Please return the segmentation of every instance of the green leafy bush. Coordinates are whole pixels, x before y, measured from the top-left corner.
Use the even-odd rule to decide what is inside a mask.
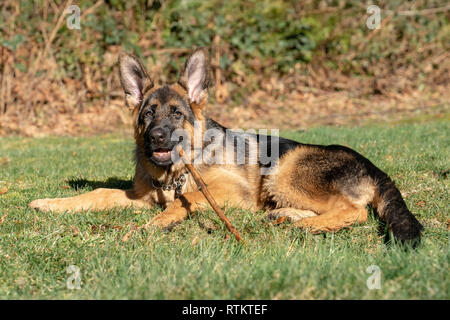
[[[300,19],[296,17],[290,1],[260,1],[256,0],[246,1],[233,0],[227,1],[206,1],[175,1],[170,8],[166,9],[168,18],[165,22],[164,40],[168,46],[179,47],[210,46],[216,33],[230,47],[224,58],[228,63],[236,59],[259,59],[263,62],[263,66],[283,72],[287,71],[294,63],[309,61],[316,46],[319,25],[315,19]],[[224,67],[229,67],[225,63]]]

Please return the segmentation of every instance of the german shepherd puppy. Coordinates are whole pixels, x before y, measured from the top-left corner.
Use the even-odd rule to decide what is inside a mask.
[[[196,161],[196,149],[191,145],[191,159],[207,184],[209,190],[219,205],[227,205],[247,208],[251,210],[266,209],[270,219],[290,220],[295,226],[308,229],[314,233],[333,231],[367,220],[367,205],[372,205],[398,241],[418,243],[423,227],[408,209],[399,191],[389,176],[360,154],[346,147],[337,145],[323,146],[298,143],[287,139],[255,134],[248,136],[256,143],[258,150],[274,148],[272,142],[276,141],[277,152],[272,152],[271,167],[261,161],[260,151],[255,162],[246,161],[242,164],[209,161],[215,155],[216,149],[201,161]],[[244,136],[238,132],[231,132],[205,115],[208,99],[209,73],[208,56],[205,50],[198,49],[188,59],[177,83],[156,86],[142,64],[135,56],[123,53],[119,57],[119,70],[121,83],[124,90],[126,103],[133,113],[134,120],[136,149],[135,153],[136,165],[133,188],[129,190],[107,189],[103,188],[70,198],[42,199],[31,202],[30,207],[43,211],[63,211],[102,210],[119,206],[149,208],[157,204],[166,208],[149,222],[148,226],[168,228],[182,221],[200,209],[207,207],[208,203],[186,170],[183,162],[174,160],[175,147],[185,139],[195,139],[196,122],[202,135],[208,130],[213,129],[224,135],[215,141],[214,145],[225,146],[225,153],[220,157],[235,157],[240,152],[249,158],[249,142],[244,143],[244,150],[235,142]],[[171,138],[178,129],[185,133],[179,140]],[[211,142],[201,138],[200,146],[206,149]],[[231,135],[234,141],[230,143],[225,139],[225,134]],[[267,174],[260,174],[265,167]]]

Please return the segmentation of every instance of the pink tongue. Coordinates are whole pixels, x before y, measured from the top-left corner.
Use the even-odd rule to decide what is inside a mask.
[[[153,153],[154,157],[161,161],[166,161],[170,159],[171,157],[171,152],[169,151],[165,151],[161,152],[155,152]]]

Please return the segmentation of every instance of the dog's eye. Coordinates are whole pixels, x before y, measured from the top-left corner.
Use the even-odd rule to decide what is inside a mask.
[[[183,114],[179,111],[178,112],[177,107],[173,106],[171,106],[171,109],[172,113],[176,119],[180,119]]]
[[[173,112],[173,114],[176,119],[180,119],[183,115],[180,111],[176,110]]]
[[[158,107],[156,106],[158,105],[155,104],[151,105],[149,110],[147,110],[144,114],[145,117],[152,117],[154,115],[155,109]]]
[[[152,117],[153,115],[153,111],[151,110],[149,110],[145,112],[144,116],[147,117]]]

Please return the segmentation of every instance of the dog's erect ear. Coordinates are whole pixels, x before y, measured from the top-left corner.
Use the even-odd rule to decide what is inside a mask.
[[[208,56],[207,52],[203,49],[196,50],[187,60],[185,67],[180,77],[179,82],[188,92],[189,100],[198,104],[205,98],[207,98],[207,91],[209,84],[210,77],[209,76],[209,65]]]
[[[119,56],[119,73],[121,84],[124,90],[126,103],[129,108],[132,109],[138,108],[142,102],[144,93],[148,90],[153,87],[153,83],[139,59],[133,55],[125,53],[121,53]]]

